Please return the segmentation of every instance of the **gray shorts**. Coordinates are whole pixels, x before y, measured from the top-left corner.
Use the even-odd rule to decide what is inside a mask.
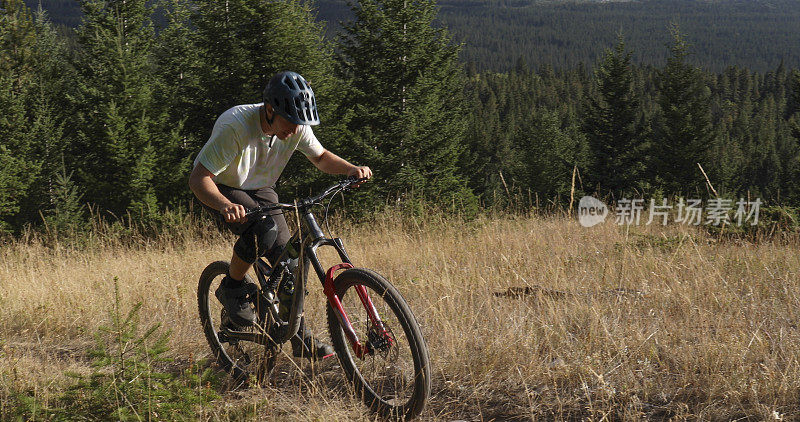
[[[219,184],[217,186],[222,195],[234,203],[243,205],[248,210],[260,206],[277,203],[279,199],[273,187],[266,187],[253,190],[243,190]],[[283,247],[288,241],[290,237],[290,233],[284,216],[282,210],[277,210],[270,214],[272,219],[277,230],[277,238],[275,242],[276,247]],[[219,221],[233,233],[240,237],[247,232],[253,221],[242,223],[232,223],[226,222],[220,212],[204,205],[214,216]]]

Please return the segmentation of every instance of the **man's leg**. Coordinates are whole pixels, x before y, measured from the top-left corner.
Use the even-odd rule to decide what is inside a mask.
[[[243,280],[246,274],[249,270],[252,264],[248,263],[243,260],[234,252],[232,255],[229,273],[230,277],[236,280]]]
[[[229,274],[234,280],[242,280],[258,256],[262,256],[266,253],[266,249],[274,247],[276,233],[268,233],[273,230],[272,226],[277,226],[277,239],[280,239],[281,227],[273,223],[275,219],[273,216],[272,224],[268,221],[237,223],[224,223],[232,232],[240,237],[234,247]],[[275,201],[265,201],[260,192],[264,189],[249,191],[219,185],[220,192],[227,198],[233,202],[244,206],[249,209],[277,202],[277,197],[275,194]],[[288,227],[283,230],[288,233]],[[283,222],[284,228],[287,223]]]
[[[249,268],[259,257],[264,256],[270,251],[274,249],[277,236],[277,229],[272,219],[265,218],[245,223],[248,227],[240,236],[234,245],[234,257],[232,260],[233,271],[231,273],[232,278],[243,277]]]
[[[222,220],[227,228],[240,237],[235,244],[228,273],[215,293],[216,296],[224,306],[233,321],[238,325],[246,326],[255,322],[256,316],[251,304],[253,295],[257,292],[257,287],[251,283],[244,283],[246,274],[259,255],[274,244],[275,234],[274,223],[270,220],[263,220],[254,222],[238,223],[228,223]],[[253,192],[219,185],[220,192],[227,198],[233,202],[243,205],[247,208],[253,208],[261,204],[253,197]],[[217,212],[216,216],[221,219],[222,215]]]
[[[275,210],[270,216],[275,226],[277,233],[274,246],[272,251],[267,251],[267,254],[261,256],[267,256],[270,262],[273,266],[278,263],[271,260],[277,258],[277,254],[288,242],[290,238],[290,232],[282,210]],[[265,205],[274,204],[279,202],[278,196],[274,189],[270,187],[266,187],[257,190],[253,192],[253,199],[257,201],[260,205]]]

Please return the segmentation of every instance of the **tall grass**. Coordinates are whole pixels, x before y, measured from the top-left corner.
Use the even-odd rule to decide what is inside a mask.
[[[339,218],[330,222],[335,235],[342,237],[355,264],[380,271],[399,288],[420,320],[432,357],[434,394],[423,418],[433,420],[626,419],[669,419],[800,418],[800,332],[797,325],[800,297],[798,242],[795,237],[757,243],[711,236],[702,230],[681,226],[618,226],[610,222],[587,229],[563,216],[508,215],[467,221],[435,216],[415,217],[389,213],[360,224],[346,224]],[[212,260],[229,259],[233,239],[207,228],[202,235],[192,232],[140,243],[99,234],[90,247],[61,246],[34,238],[4,244],[0,257],[0,403],[7,403],[13,392],[26,391],[43,403],[49,403],[70,383],[64,372],[90,373],[88,357],[93,337],[114,302],[114,277],[118,277],[120,306],[126,310],[141,301],[141,323],[146,326],[158,323],[171,330],[169,346],[177,367],[210,355],[198,322],[195,289],[200,272]],[[373,418],[348,392],[339,368],[330,360],[314,367],[282,358],[269,385],[246,390],[224,389],[205,420],[336,420]],[[324,304],[320,286],[311,282],[307,314],[313,329],[325,337]],[[12,417],[14,410],[0,404],[0,417]],[[330,265],[335,257],[327,250],[322,257]]]

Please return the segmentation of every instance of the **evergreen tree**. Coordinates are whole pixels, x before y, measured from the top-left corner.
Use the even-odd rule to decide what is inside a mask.
[[[231,106],[248,102],[260,102],[262,92],[268,79],[278,71],[293,70],[304,76],[312,85],[317,95],[325,99],[329,86],[333,84],[331,74],[333,64],[329,49],[323,42],[320,24],[315,23],[308,7],[296,1],[265,2],[258,0],[231,0],[224,2],[212,0],[198,0],[190,21],[197,28],[195,42],[203,68],[200,74],[200,84],[203,90],[197,99],[206,102],[204,109],[207,121],[202,127],[208,133],[217,116]]]
[[[74,69],[69,66],[68,50],[65,44],[60,38],[45,12],[40,9],[35,12],[34,19],[36,34],[36,44],[32,62],[35,75],[28,86],[26,106],[31,138],[34,142],[30,153],[42,163],[41,169],[28,191],[24,201],[21,205],[21,218],[17,220],[19,225],[38,221],[41,213],[58,206],[59,198],[54,194],[60,173],[67,172],[52,163],[63,162],[65,147],[71,140],[65,129],[65,122],[69,122],[73,115],[68,98],[73,94]],[[82,216],[76,215],[76,220]]]
[[[800,71],[795,70],[792,72],[791,83],[791,88],[788,101],[787,102],[787,111],[786,113],[788,117],[792,135],[800,143]]]
[[[791,134],[791,128],[784,120],[780,119],[780,111],[776,111],[775,117],[775,148],[778,167],[778,179],[775,184],[776,192],[774,193],[776,201],[783,204],[798,204],[796,199],[800,189],[795,182],[800,174],[800,147],[796,138]]]
[[[657,175],[657,179],[664,190],[670,193],[686,193],[701,189],[705,182],[697,166],[698,162],[704,165],[711,138],[709,98],[710,93],[704,82],[704,77],[700,70],[687,63],[688,46],[676,26],[672,26],[673,44],[670,49],[671,54],[664,69],[658,73],[658,103],[660,110],[655,126],[654,147]]]
[[[166,25],[159,33],[153,49],[154,57],[156,62],[159,88],[156,94],[157,102],[167,109],[170,122],[176,125],[187,120],[201,110],[197,103],[202,97],[202,85],[200,81],[200,74],[205,65],[196,46],[196,31],[192,29],[191,16],[191,3],[181,0],[162,0],[160,9],[165,15]]]
[[[760,104],[753,114],[748,128],[748,133],[744,140],[744,154],[746,158],[746,164],[743,170],[743,184],[740,189],[752,191],[750,193],[761,197],[776,198],[779,187],[781,172],[781,161],[778,155],[778,131],[776,119],[780,115],[773,101],[765,101]]]
[[[746,161],[741,143],[732,132],[730,123],[722,121],[715,129],[712,145],[708,151],[709,157],[712,157],[711,163],[706,170],[714,185],[716,190],[722,195],[739,193],[743,176],[743,171]]]
[[[25,114],[24,104],[20,95],[14,92],[13,87],[15,80],[5,75],[0,75],[0,110],[4,110],[0,115],[0,233],[14,230],[20,228],[14,222],[20,210],[20,203],[24,200],[27,190],[34,180],[40,168],[39,162],[28,159],[31,147],[29,134],[26,130],[28,124]]]
[[[163,111],[163,128],[169,132],[169,138],[178,141],[165,145],[159,156],[160,161],[153,178],[162,182],[156,184],[158,198],[160,203],[165,204],[180,202],[191,199],[191,193],[186,187],[187,174],[191,167],[191,156],[197,152],[198,133],[189,126],[193,123],[197,124],[197,116],[202,114],[201,102],[202,88],[200,81],[200,72],[205,66],[195,45],[196,32],[190,27],[191,3],[178,0],[163,0],[160,5],[167,24],[159,33],[153,47],[153,57],[155,62],[154,95],[153,99],[157,109]]]
[[[173,158],[181,142],[180,136],[166,124],[166,113],[158,109],[153,91],[156,86],[151,51],[154,33],[145,0],[86,0],[81,3],[86,18],[79,32],[82,49],[78,60],[80,97],[80,128],[76,147],[72,152],[88,200],[117,215],[129,212],[136,218],[154,217],[158,209],[157,192],[174,182],[173,177],[187,173],[181,161],[176,164]]]
[[[28,10],[20,0],[3,0],[0,4],[0,108],[0,177],[0,232],[15,231],[28,220],[20,211],[30,196],[29,189],[34,183],[42,169],[42,159],[36,153],[36,130],[32,126],[29,116],[27,104],[30,97],[30,87],[36,77],[35,67],[36,43],[37,39],[35,26]]]
[[[571,126],[562,129],[562,123],[556,112],[539,109],[534,109],[531,113],[532,118],[519,133],[523,136],[517,141],[524,153],[525,177],[521,178],[525,186],[532,188],[542,196],[547,197],[559,196],[563,198],[568,198],[572,187],[572,175],[575,167],[583,168],[587,161],[587,143],[578,126],[578,119],[573,117]]]
[[[29,12],[22,0],[0,0],[0,74],[10,77],[14,83],[10,88],[18,93],[33,75],[32,70],[32,57],[35,50],[36,36],[33,22]]]
[[[466,127],[463,90],[464,77],[457,60],[458,48],[452,45],[446,30],[433,24],[436,14],[436,4],[431,0],[362,0],[352,6],[356,20],[345,25],[345,35],[340,39],[339,52],[340,72],[350,83],[344,106],[352,109],[353,117],[349,128],[359,142],[358,150],[374,170],[383,194],[392,197],[411,193],[425,199],[445,204],[471,202],[475,199],[456,170]]]
[[[710,163],[706,170],[720,193],[732,193],[736,195],[745,190],[749,183],[744,169],[749,166],[750,159],[747,154],[751,140],[752,117],[754,113],[754,104],[749,98],[749,93],[745,95],[741,94],[740,69],[732,67],[721,74],[717,90],[718,98],[714,106],[716,126],[712,146],[709,151]]]
[[[788,117],[786,121],[786,133],[785,148],[791,149],[796,152],[800,146],[800,71],[794,70],[791,74],[789,80],[789,89],[787,94],[786,109],[785,113]],[[800,187],[798,187],[796,182],[800,176],[800,159],[795,155],[789,155],[794,161],[788,161],[784,160],[784,176],[781,185],[789,202],[794,205],[800,204]],[[781,158],[785,154],[781,151]]]
[[[468,130],[466,134],[467,153],[463,156],[460,168],[469,182],[469,187],[486,203],[492,203],[498,198],[505,198],[503,179],[507,177],[512,178],[521,172],[522,159],[513,143],[512,134],[508,132],[509,126],[501,121],[501,106],[495,92],[495,87],[490,87],[487,81],[489,75],[483,75],[470,81],[466,90],[471,98],[470,107],[473,112],[470,116]],[[497,87],[507,87],[507,83]],[[499,95],[505,95],[504,91]]]
[[[195,0],[196,7],[191,16],[191,23],[196,29],[194,40],[202,66],[199,70],[199,91],[193,101],[201,107],[186,123],[198,143],[193,147],[196,153],[207,140],[216,118],[227,109],[238,104],[261,102],[263,90],[269,78],[278,71],[291,70],[300,73],[311,84],[316,96],[321,123],[312,129],[326,148],[339,152],[339,140],[344,138],[343,125],[333,118],[333,112],[342,96],[340,84],[333,77],[333,59],[331,49],[323,40],[324,29],[315,21],[307,4],[294,0],[269,2],[258,0],[230,0],[223,2],[215,0]],[[291,191],[319,179],[319,172],[300,154],[295,154],[281,177],[281,184]]]
[[[646,156],[646,136],[639,101],[633,88],[633,77],[630,63],[632,52],[626,51],[624,42],[620,36],[613,50],[608,49],[595,70],[595,79],[597,86],[597,92],[587,98],[583,118],[583,129],[586,134],[592,155],[592,162],[588,178],[602,191],[625,192],[644,187]]]
[[[63,160],[61,165],[54,174],[50,195],[53,203],[53,207],[43,212],[43,217],[48,229],[56,233],[61,233],[80,230],[85,218],[85,208],[82,200],[82,196],[78,188],[72,178],[73,172],[67,173]]]

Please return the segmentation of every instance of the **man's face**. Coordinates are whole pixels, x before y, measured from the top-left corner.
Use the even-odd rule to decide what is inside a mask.
[[[299,127],[299,125],[290,122],[281,116],[275,113],[275,116],[273,128],[275,129],[275,133],[278,138],[283,140],[296,133]]]

